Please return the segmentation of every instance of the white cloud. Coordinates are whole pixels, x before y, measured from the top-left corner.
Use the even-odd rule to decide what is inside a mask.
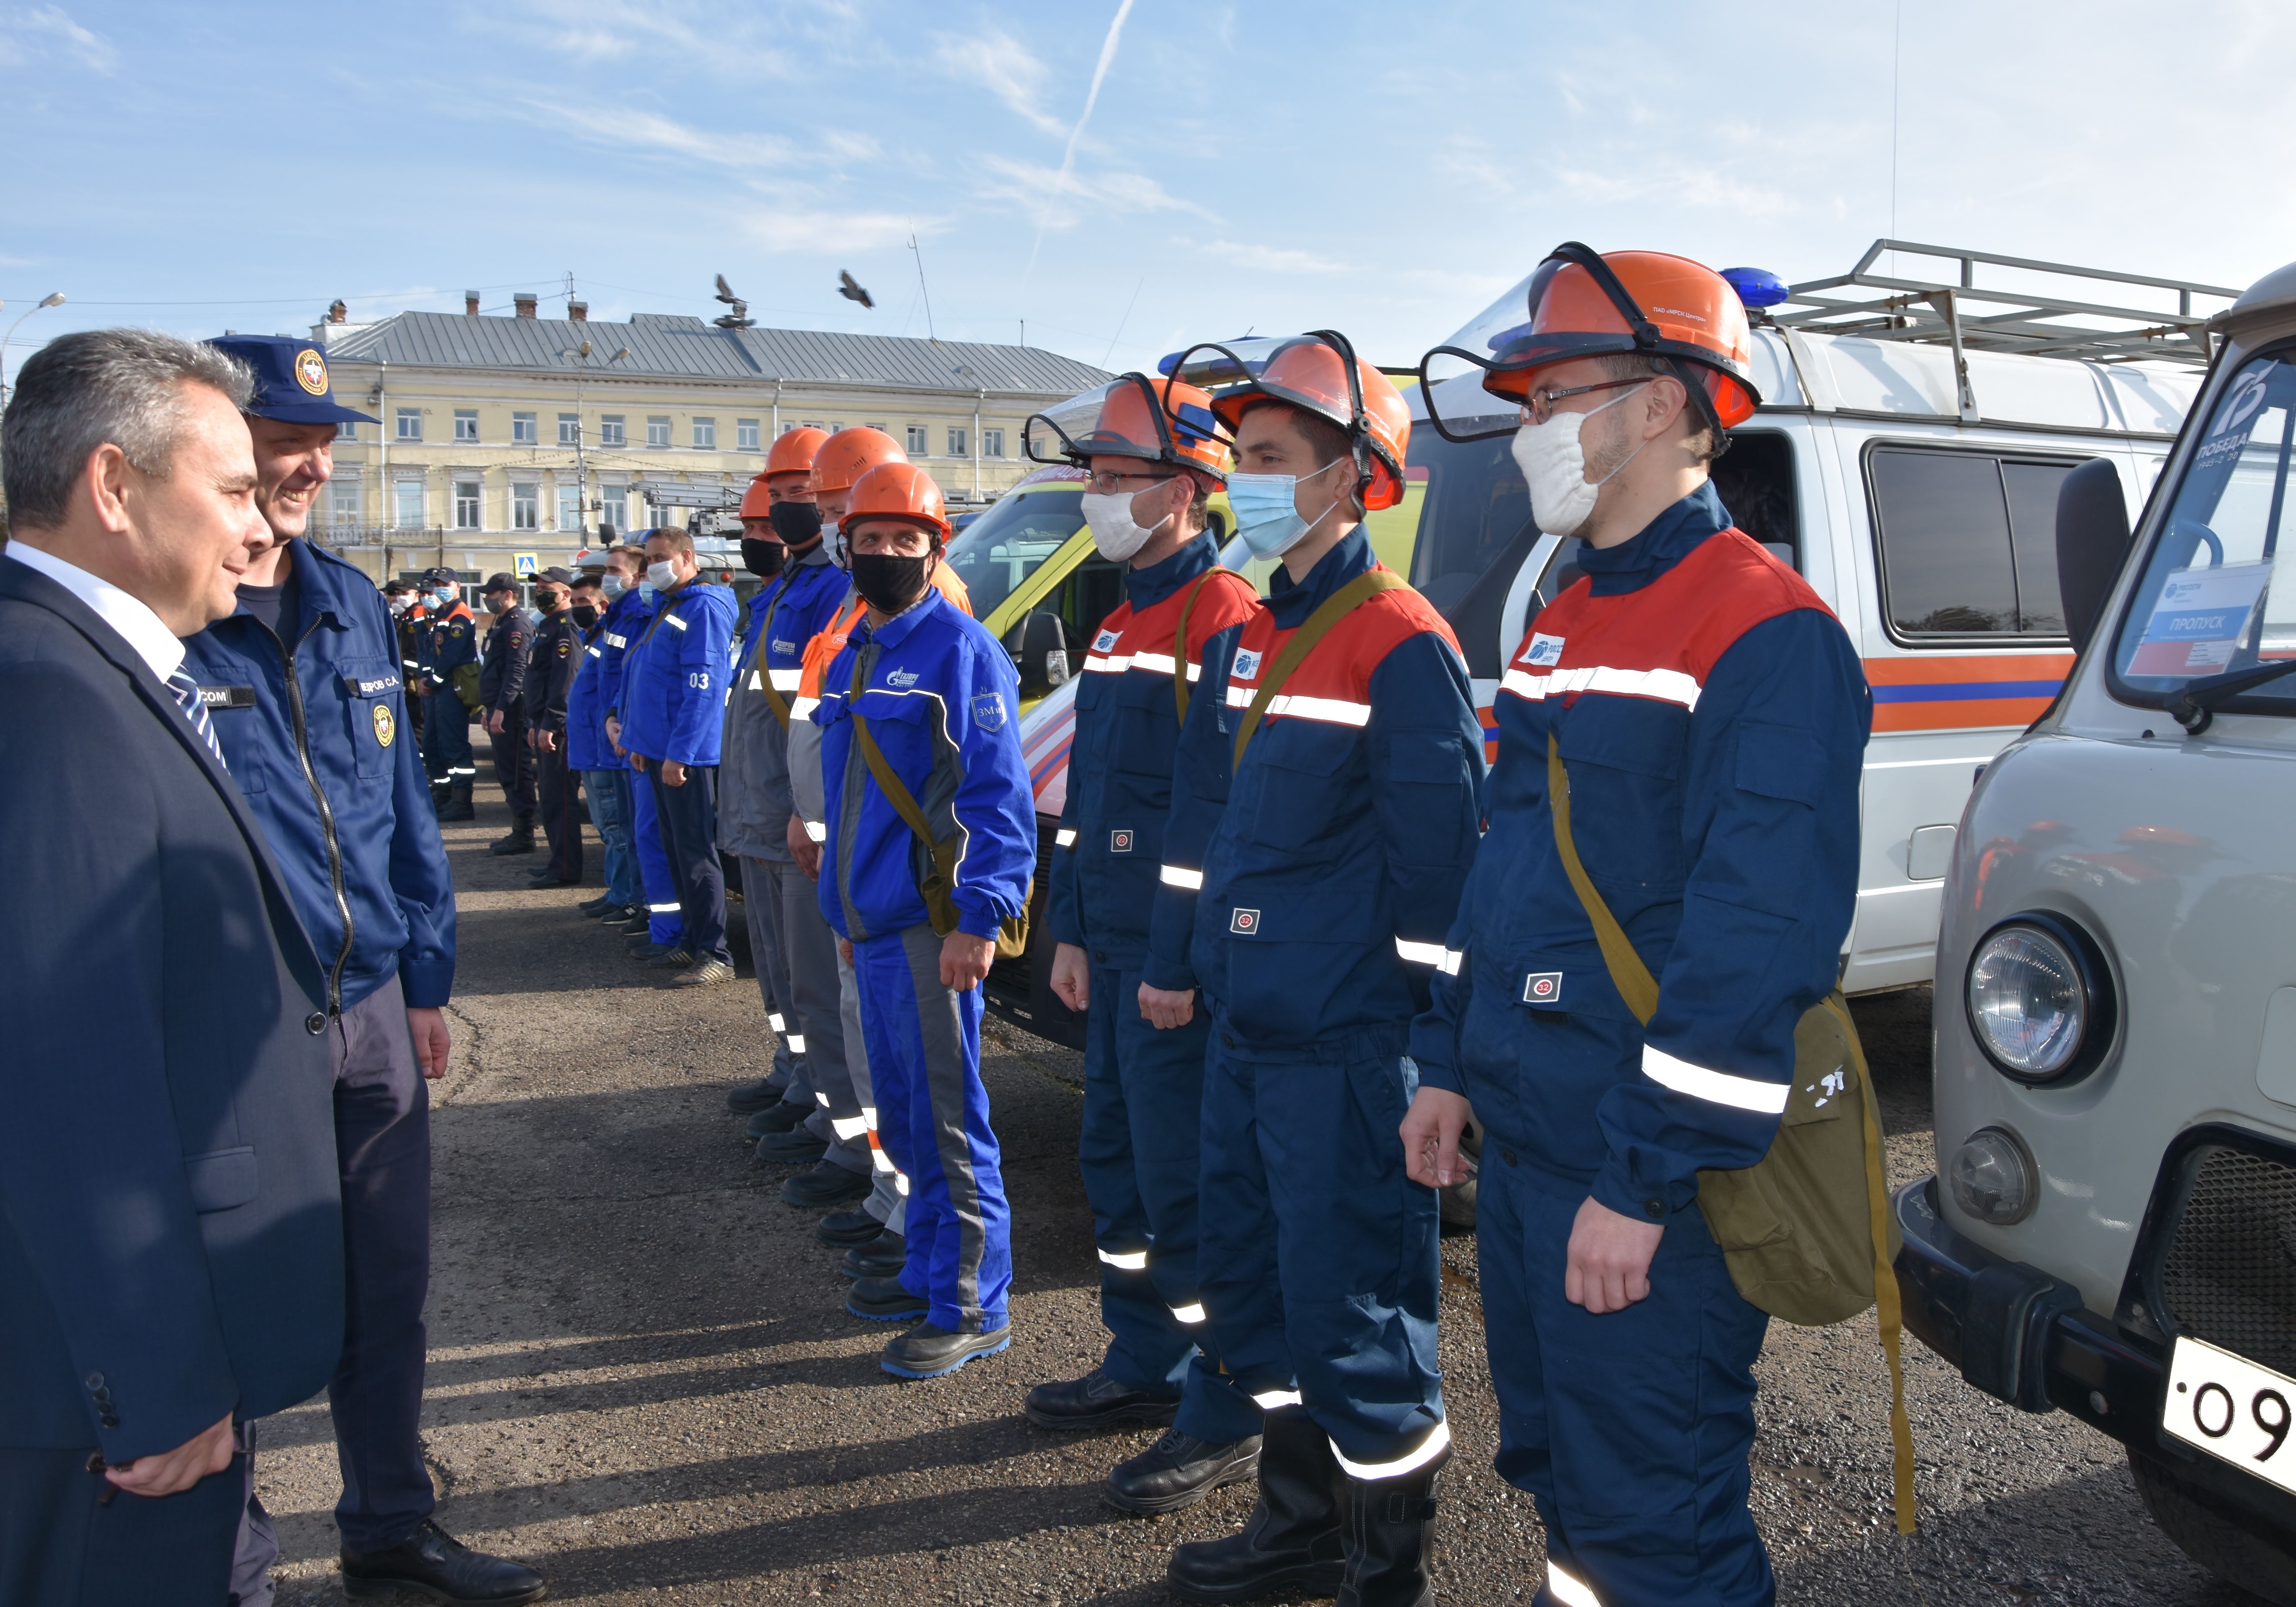
[[[62,49],[94,72],[110,76],[117,67],[118,51],[109,39],[80,25],[57,5],[41,5],[0,13],[0,64],[20,66],[53,49]]]
[[[977,37],[936,36],[935,59],[948,75],[986,89],[1008,109],[1046,133],[1064,136],[1070,133],[1066,123],[1045,111],[1038,103],[1048,70],[1023,43],[1002,30],[991,29]]]
[[[1067,229],[1088,213],[1112,210],[1136,213],[1172,210],[1187,212],[1217,224],[1217,217],[1200,205],[1171,194],[1152,177],[1136,173],[1083,174],[997,155],[980,158],[980,165],[991,176],[974,190],[984,200],[1003,202],[1026,213],[1043,229]]]
[[[843,213],[792,208],[751,216],[745,220],[744,229],[759,248],[770,252],[801,251],[854,252],[906,244],[912,232],[928,237],[944,232],[951,221],[944,217],[911,218],[907,216],[880,212]]]
[[[1349,271],[1348,265],[1318,256],[1306,250],[1274,248],[1252,243],[1241,243],[1222,240],[1210,242],[1202,248],[1207,253],[1255,271],[1287,274],[1331,274]]]

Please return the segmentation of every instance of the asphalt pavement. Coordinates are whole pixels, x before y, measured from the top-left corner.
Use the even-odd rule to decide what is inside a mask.
[[[572,906],[597,890],[528,890],[534,857],[488,857],[507,812],[482,800],[478,824],[448,829],[462,911],[454,1066],[434,1102],[434,1250],[426,1445],[450,1532],[545,1570],[552,1599],[610,1603],[1160,1603],[1169,1547],[1239,1526],[1252,1501],[1248,1484],[1159,1521],[1118,1515],[1097,1499],[1107,1467],[1152,1443],[1152,1432],[1054,1436],[1029,1429],[1020,1408],[1031,1384],[1087,1371],[1102,1349],[1090,1219],[1076,1169],[1079,1057],[991,1021],[983,1058],[1015,1221],[1013,1348],[939,1382],[897,1382],[876,1365],[888,1329],[846,1315],[835,1254],[813,1239],[814,1216],[779,1201],[782,1168],[754,1163],[724,1094],[767,1069],[772,1047],[753,981],[672,992]],[[1753,1499],[1788,1603],[2226,1606],[2252,1600],[2207,1578],[2151,1524],[2115,1444],[2065,1415],[2030,1416],[1977,1394],[1909,1340],[1908,1392],[1918,1455],[1922,1532],[1901,1542],[1889,1521],[1887,1380],[1870,1316],[1825,1331],[1773,1326],[1763,1360]],[[1444,1243],[1442,1359],[1456,1455],[1443,1480],[1437,1585],[1444,1603],[1528,1603],[1544,1573],[1532,1505],[1489,1470],[1497,1436],[1470,1236]],[[259,1488],[280,1523],[282,1603],[333,1603],[337,1471],[324,1398],[265,1424]],[[1893,1179],[1931,1170],[1927,989],[1865,1000],[1856,1009],[1883,1095]]]

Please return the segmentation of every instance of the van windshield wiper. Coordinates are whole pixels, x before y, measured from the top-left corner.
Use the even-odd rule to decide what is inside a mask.
[[[2169,708],[2169,711],[2189,734],[2202,734],[2212,722],[2216,708],[2232,698],[2280,676],[2296,671],[2296,658],[2256,668],[2247,672],[2197,688],[2189,687]]]

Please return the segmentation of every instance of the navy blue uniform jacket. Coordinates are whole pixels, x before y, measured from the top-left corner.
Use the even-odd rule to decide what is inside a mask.
[[[440,1007],[448,1001],[454,975],[455,917],[452,885],[422,762],[406,723],[405,696],[387,605],[364,574],[325,550],[298,539],[289,548],[297,607],[293,662],[268,626],[242,610],[186,641],[185,669],[218,694],[209,704],[212,725],[232,775],[274,849],[303,924],[329,973],[331,1002],[343,1009],[357,1004],[397,972],[410,1007]]]
[[[284,882],[242,796],[133,647],[62,586],[17,562],[0,562],[0,878],[20,918],[0,924],[9,1035],[0,1079],[0,1445],[65,1448],[94,1446],[113,1464],[178,1447],[230,1413],[249,1420],[287,1408],[324,1387],[342,1348],[344,1273],[323,968],[302,931]]]
[[[1621,1215],[1660,1218],[1694,1199],[1697,1170],[1751,1166],[1767,1151],[1792,1080],[1795,1022],[1835,986],[1841,945],[1855,909],[1860,770],[1872,701],[1849,638],[1808,584],[1736,529],[1710,484],[1680,501],[1628,542],[1581,555],[1586,575],[1541,613],[1500,684],[1489,824],[1428,1013],[1415,1023],[1411,1045],[1425,1085],[1465,1094],[1487,1133],[1485,1152],[1502,1144],[1563,1190],[1585,1191]],[[1573,839],[1587,872],[1660,985],[1659,1007],[1645,1033],[1617,994],[1555,848],[1546,780],[1550,733],[1567,767]]]
[[[627,767],[625,760],[615,753],[603,722],[618,707],[627,652],[653,612],[637,587],[632,586],[608,605],[598,623],[586,632],[580,668],[568,695],[569,765],[576,770],[600,771]]]

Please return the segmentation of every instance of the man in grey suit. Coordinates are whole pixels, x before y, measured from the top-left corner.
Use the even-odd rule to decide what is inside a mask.
[[[0,923],[9,1047],[0,1064],[0,1607],[226,1603],[234,1531],[245,1496],[234,1427],[308,1398],[327,1382],[344,1330],[342,1248],[323,975],[275,866],[224,764],[179,641],[234,610],[239,573],[268,543],[246,425],[247,371],[227,355],[155,334],[115,329],[62,336],[24,365],[0,434],[12,538],[0,566],[0,875],[26,919]]]

